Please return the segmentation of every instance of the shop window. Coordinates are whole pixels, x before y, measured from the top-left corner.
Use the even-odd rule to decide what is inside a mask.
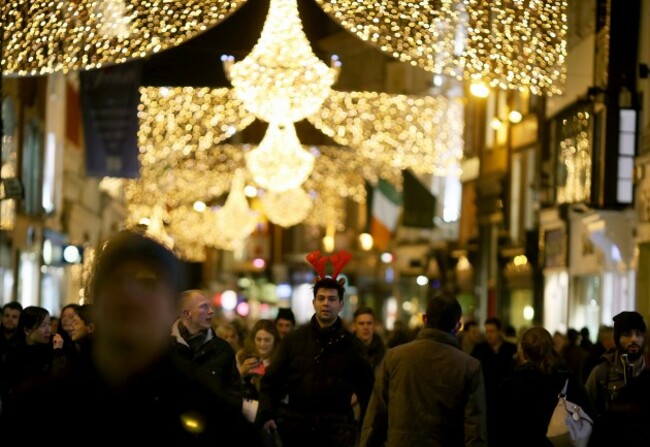
[[[592,113],[584,109],[580,109],[572,114],[556,120],[555,125],[558,127],[556,131],[557,138],[556,145],[557,160],[556,169],[557,203],[574,203],[583,201],[589,202],[591,194],[592,164]]]
[[[27,123],[25,127],[25,137],[24,148],[22,156],[22,177],[25,194],[23,203],[25,214],[38,214],[41,210],[41,166],[43,133],[38,124],[32,120]]]
[[[617,201],[621,203],[625,203],[629,204],[633,202],[633,191],[634,187],[633,183],[634,163],[634,159],[636,151],[636,145],[637,111],[629,109],[622,109],[620,113],[619,140],[619,147],[617,185]]]

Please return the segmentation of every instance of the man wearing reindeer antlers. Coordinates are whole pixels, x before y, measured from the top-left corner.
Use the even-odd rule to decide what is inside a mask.
[[[363,414],[367,406],[374,381],[372,369],[365,356],[363,344],[343,327],[339,314],[343,308],[344,280],[336,278],[346,263],[352,258],[345,250],[327,257],[317,251],[309,254],[306,259],[315,267],[317,273],[313,290],[313,304],[315,312],[309,323],[294,330],[285,337],[262,380],[260,398],[261,418],[267,431],[277,431],[284,447],[303,446],[308,445],[318,447],[332,446],[353,447],[357,440],[359,430],[351,403],[353,395],[357,396]],[[329,260],[334,265],[332,277],[325,277],[325,267]]]

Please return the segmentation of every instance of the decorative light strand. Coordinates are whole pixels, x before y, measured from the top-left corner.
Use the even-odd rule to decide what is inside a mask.
[[[497,0],[490,2],[475,0],[400,1],[396,0],[315,0],[323,9],[346,29],[392,56],[437,74],[444,74],[472,80],[481,79],[489,85],[506,89],[527,90],[534,94],[560,94],[564,88],[565,74],[567,15],[567,0]]]
[[[174,152],[180,152],[187,155],[193,152],[208,150],[250,125],[255,120],[254,116],[246,111],[231,89],[223,88],[216,89],[183,87],[169,88],[140,88],[139,123],[138,137],[141,163],[149,165],[163,163]],[[152,161],[147,159],[153,157]]]
[[[3,4],[0,18],[4,24],[3,49],[3,74],[26,76],[42,75],[58,71],[64,72],[99,68],[104,65],[124,62],[132,59],[144,57],[178,45],[219,23],[241,6],[247,0],[68,0],[64,1],[48,0],[5,0]]]
[[[309,118],[309,121],[339,144],[351,147],[368,159],[372,166],[387,165],[399,170],[409,168],[419,173],[432,173],[438,175],[458,174],[458,168],[463,148],[463,106],[460,99],[452,99],[441,96],[431,97],[396,95],[372,92],[333,92],[318,113]]]

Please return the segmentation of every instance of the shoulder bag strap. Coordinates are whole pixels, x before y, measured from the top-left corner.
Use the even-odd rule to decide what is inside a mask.
[[[568,377],[565,381],[564,385],[559,395],[558,394],[558,398],[562,398],[562,399],[566,397],[566,395],[568,387],[569,380]]]

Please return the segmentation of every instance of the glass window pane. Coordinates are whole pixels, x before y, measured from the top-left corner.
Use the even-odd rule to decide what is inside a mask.
[[[619,154],[624,155],[635,155],[635,139],[636,133],[620,133],[619,138]]]
[[[636,111],[634,110],[625,109],[620,111],[620,132],[636,132]]]
[[[618,164],[618,175],[619,179],[625,178],[626,179],[631,179],[633,176],[634,162],[632,157],[619,157]]]
[[[632,181],[627,179],[619,179],[618,181],[617,198],[618,202],[623,203],[632,203],[633,193],[632,195],[633,188]]]

